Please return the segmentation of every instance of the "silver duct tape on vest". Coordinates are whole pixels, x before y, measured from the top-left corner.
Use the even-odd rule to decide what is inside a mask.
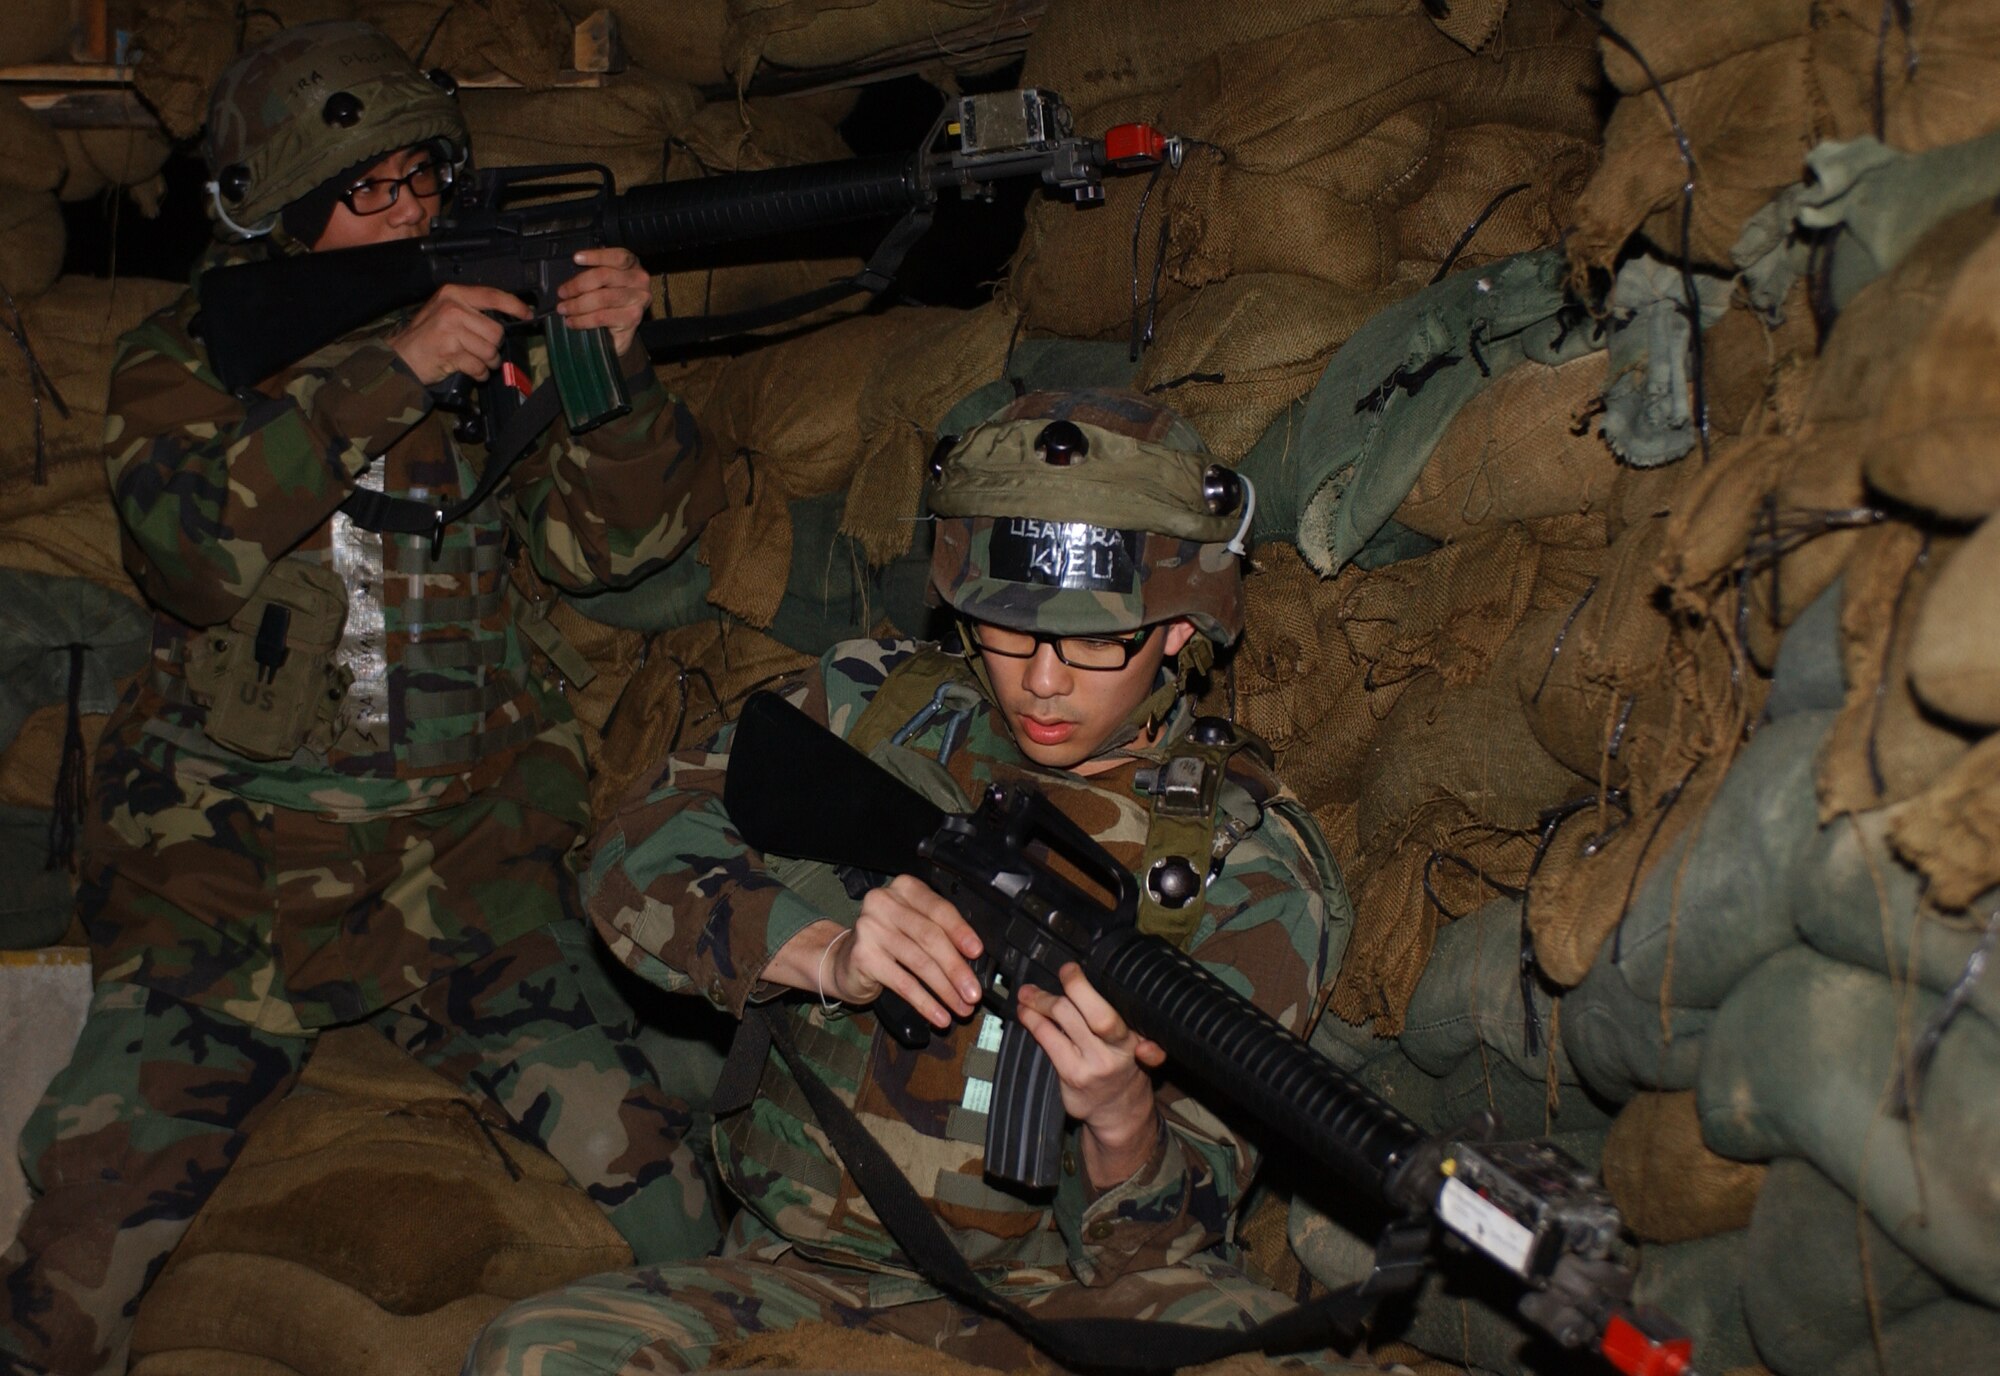
[[[388,677],[386,655],[386,626],[383,602],[385,563],[382,535],[357,526],[345,513],[336,511],[331,521],[331,564],[346,590],[349,611],[336,660],[352,674],[343,709],[344,731],[365,738],[373,747],[382,748],[388,743]],[[381,476],[371,471],[356,484],[380,490]]]

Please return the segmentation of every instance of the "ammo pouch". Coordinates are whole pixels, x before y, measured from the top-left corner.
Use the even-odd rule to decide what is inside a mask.
[[[332,744],[352,674],[335,660],[347,614],[346,594],[338,574],[326,566],[287,558],[270,565],[245,605],[224,625],[211,627],[189,642],[185,679],[195,701],[207,708],[204,730],[215,743],[249,759],[290,759],[303,745],[323,754]]]

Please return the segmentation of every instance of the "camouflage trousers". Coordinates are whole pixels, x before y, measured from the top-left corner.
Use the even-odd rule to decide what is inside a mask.
[[[35,1198],[0,1266],[7,1316],[0,1328],[0,1372],[8,1349],[62,1376],[121,1371],[139,1299],[266,1109],[293,1083],[314,1045],[312,1038],[279,1036],[147,988],[112,982],[98,986],[79,1046],[23,1131],[20,1154]],[[663,1092],[638,1045],[633,1011],[614,987],[595,941],[574,919],[566,918],[513,941],[363,1020],[451,1081],[492,1101],[554,1157],[602,1208],[641,1259],[685,1258],[711,1251],[720,1234],[706,1180],[686,1141],[691,1115],[686,1101]]]
[[[740,1254],[597,1275],[511,1306],[488,1324],[466,1359],[461,1376],[645,1376],[703,1370],[717,1349],[753,1335],[812,1323],[899,1336],[962,1361],[1005,1371],[1052,1364],[1005,1324],[943,1297],[886,1305],[870,1301],[874,1273],[808,1261],[790,1252],[775,1260]],[[1292,1301],[1221,1262],[1200,1256],[1180,1265],[1130,1274],[1103,1286],[1065,1285],[1015,1300],[1044,1319],[1139,1317],[1216,1328],[1245,1329],[1291,1308]],[[1307,1374],[1376,1372],[1378,1367],[1325,1352],[1284,1358],[1283,1366]],[[838,1369],[841,1361],[789,1363]]]

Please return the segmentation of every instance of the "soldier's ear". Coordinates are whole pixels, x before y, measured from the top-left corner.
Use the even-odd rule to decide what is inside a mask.
[[[1196,632],[1191,620],[1182,616],[1166,623],[1164,634],[1165,656],[1170,659],[1179,654]]]

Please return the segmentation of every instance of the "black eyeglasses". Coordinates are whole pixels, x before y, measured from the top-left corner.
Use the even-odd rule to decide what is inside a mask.
[[[419,198],[439,196],[453,184],[453,170],[450,165],[432,161],[420,164],[399,178],[368,178],[357,182],[341,193],[340,199],[356,216],[368,216],[383,213],[396,204],[402,189],[407,186]]]
[[[963,623],[966,637],[977,649],[1009,658],[1031,659],[1043,644],[1051,645],[1060,661],[1069,667],[1092,671],[1112,671],[1123,669],[1147,642],[1154,628],[1148,625],[1126,636],[1063,636],[1024,631],[983,622],[968,621]]]

